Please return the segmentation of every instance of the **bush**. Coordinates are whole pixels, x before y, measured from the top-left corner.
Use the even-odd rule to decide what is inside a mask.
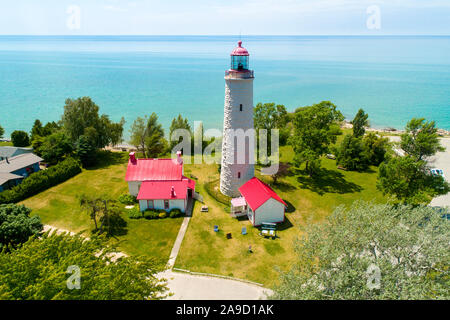
[[[142,213],[139,209],[139,208],[134,207],[136,208],[129,209],[128,212],[128,217],[131,219],[139,219],[143,218],[143,214]]]
[[[180,209],[172,209],[170,212],[170,218],[176,218],[181,216],[184,215],[181,211]]]
[[[28,134],[24,131],[16,130],[17,131],[13,131],[11,135],[11,140],[13,144],[13,146],[18,147],[26,147],[30,145],[30,142]]]
[[[366,154],[365,150],[364,145],[361,138],[354,137],[353,135],[346,135],[343,140],[341,144],[337,149],[336,156],[337,164],[342,166],[349,170],[358,171],[363,171],[367,169],[369,165],[369,161]]]
[[[147,209],[144,213],[144,218],[147,219],[151,220],[152,219],[158,219],[159,217],[159,212],[152,210]]]
[[[136,203],[137,203],[137,201],[136,197],[129,194],[123,194],[118,197],[118,201],[123,204],[128,205],[132,205]]]
[[[0,193],[0,204],[9,203],[16,203],[41,192],[47,189],[65,181],[73,177],[81,172],[80,163],[72,158],[68,158],[58,164],[46,170],[44,170],[31,174],[28,178],[24,179],[22,183],[9,190]]]
[[[163,219],[167,217],[167,213],[165,212],[160,212],[162,213],[158,213],[160,214],[158,215],[160,219]]]

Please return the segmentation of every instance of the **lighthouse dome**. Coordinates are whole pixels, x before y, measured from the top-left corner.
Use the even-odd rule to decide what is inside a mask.
[[[249,52],[243,47],[242,46],[242,42],[240,39],[238,42],[238,47],[235,48],[231,53],[232,56],[249,56]]]

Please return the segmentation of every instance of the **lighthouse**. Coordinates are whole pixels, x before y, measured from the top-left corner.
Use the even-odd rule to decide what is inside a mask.
[[[242,41],[238,41],[238,45],[231,53],[231,65],[229,70],[225,71],[225,91],[224,114],[221,167],[220,182],[220,189],[223,194],[232,197],[240,197],[238,189],[245,183],[254,177],[254,148],[253,95],[253,89],[254,71],[249,69],[249,52],[242,45]]]

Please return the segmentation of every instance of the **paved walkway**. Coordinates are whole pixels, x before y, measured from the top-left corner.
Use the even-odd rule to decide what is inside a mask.
[[[170,269],[174,266],[177,257],[188,226],[190,219],[192,215],[193,205],[193,199],[189,198],[186,210],[186,216],[183,221],[176,239],[169,258],[168,265]]]
[[[172,270],[168,270],[160,274],[160,277],[168,280],[169,291],[175,294],[166,300],[255,300],[266,299],[272,292],[268,289],[255,285],[235,280],[226,279],[204,276],[200,276],[183,273],[173,272]]]

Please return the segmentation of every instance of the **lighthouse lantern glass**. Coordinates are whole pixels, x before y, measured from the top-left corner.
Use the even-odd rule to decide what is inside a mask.
[[[248,70],[249,68],[249,56],[232,55],[231,58],[231,69],[234,70]]]

